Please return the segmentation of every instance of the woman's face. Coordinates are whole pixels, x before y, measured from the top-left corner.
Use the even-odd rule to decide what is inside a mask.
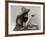
[[[22,8],[22,12],[23,14],[26,10],[23,6]]]

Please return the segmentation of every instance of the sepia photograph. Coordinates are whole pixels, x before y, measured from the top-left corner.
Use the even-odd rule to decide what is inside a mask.
[[[39,25],[40,25],[40,7],[33,7],[32,5],[30,8],[29,6],[11,6],[11,22],[12,22],[11,26],[12,25],[13,31],[21,31],[21,30],[39,30]],[[33,9],[35,9],[33,10]],[[38,11],[38,12],[37,12]],[[38,13],[39,13],[39,14]],[[39,21],[39,22],[38,22]],[[14,24],[13,23],[14,23]],[[14,26],[13,26],[14,25]],[[15,26],[15,27],[14,26]],[[14,27],[14,28],[13,27]]]
[[[35,33],[39,33],[43,32],[43,4],[32,4],[26,3],[28,4],[24,3],[8,3],[8,34],[24,34]]]

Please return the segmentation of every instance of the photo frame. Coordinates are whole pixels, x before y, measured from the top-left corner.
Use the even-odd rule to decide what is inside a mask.
[[[37,34],[44,34],[45,33],[45,5],[44,2],[27,2],[26,1],[24,2],[24,1],[8,1],[5,3],[5,34],[7,36],[37,35]],[[18,19],[16,18],[21,15],[22,16],[23,24],[20,24],[21,23],[20,21],[18,22]],[[23,14],[23,13],[26,15],[24,17],[21,14]],[[24,23],[27,19],[28,18],[28,21],[26,23]],[[27,13],[24,13],[24,12],[27,12]],[[21,20],[21,17],[19,18]],[[32,24],[29,24],[29,22]],[[19,26],[18,23],[20,24]],[[31,20],[30,22],[29,20]],[[20,25],[22,25],[21,27]],[[17,24],[16,21],[17,21]],[[28,15],[28,17],[27,16]],[[29,12],[29,13],[28,13]],[[26,17],[26,18],[25,18]],[[15,27],[14,26],[15,26]]]

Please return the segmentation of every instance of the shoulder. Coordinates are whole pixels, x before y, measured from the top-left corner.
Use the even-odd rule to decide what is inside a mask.
[[[16,21],[17,21],[21,20],[21,16],[17,16]]]

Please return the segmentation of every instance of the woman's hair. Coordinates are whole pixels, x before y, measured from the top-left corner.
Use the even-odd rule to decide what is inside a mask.
[[[26,9],[25,7],[22,7],[22,11],[23,13],[27,13],[31,10],[30,9]]]

